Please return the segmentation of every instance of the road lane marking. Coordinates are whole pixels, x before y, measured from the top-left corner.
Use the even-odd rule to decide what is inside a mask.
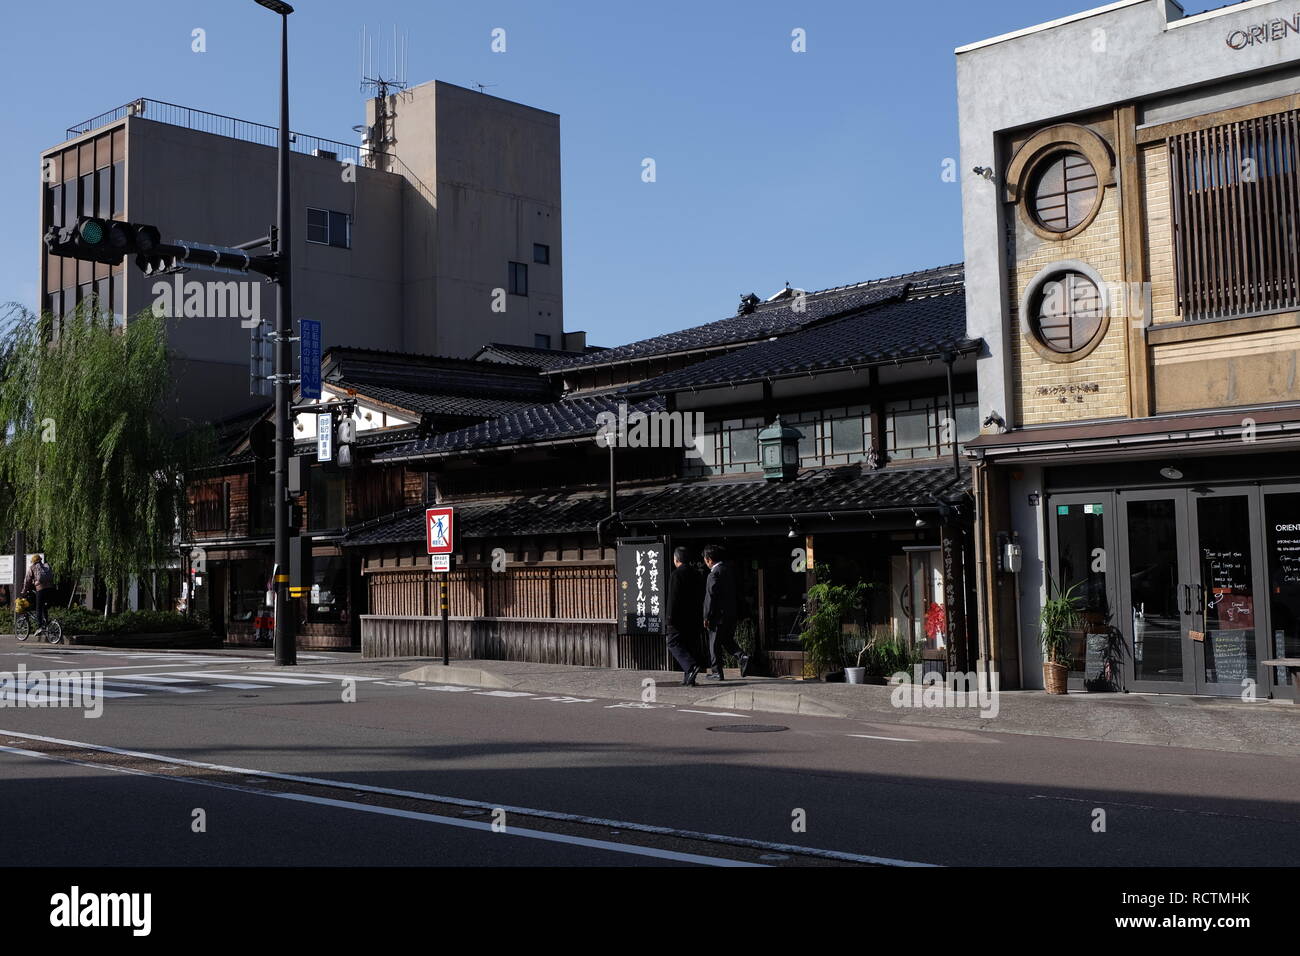
[[[251,689],[271,689],[271,685],[239,682],[228,682],[214,685],[219,687],[244,690]]]
[[[679,709],[678,712],[721,717],[743,717],[747,718],[753,716],[748,714],[741,714],[725,712],[714,712],[698,710],[684,709]]]
[[[275,684],[298,685],[321,685],[325,682],[317,680],[308,680],[296,678],[274,677],[259,676],[257,681]],[[209,671],[205,672],[171,672],[170,676],[181,676],[235,680],[242,676],[240,673],[223,673]]]
[[[850,734],[847,736],[859,738],[898,742],[921,742],[918,740],[906,738],[901,738],[882,736],[863,734]]]
[[[935,864],[767,841],[562,812],[536,809],[332,779],[241,768],[40,735],[10,730],[0,729],[0,735],[74,747],[202,769],[349,790],[360,793],[373,793],[491,811],[499,808],[509,813],[567,822],[597,825],[603,827],[742,846],[763,850],[875,865],[926,868],[940,866]]]
[[[500,690],[494,690],[492,691],[474,691],[476,695],[507,698],[526,697],[530,697],[534,695],[526,692],[520,692]]]
[[[499,833],[494,829],[495,824],[417,811],[366,804],[300,793],[270,791],[214,781],[159,774],[131,767],[127,772],[152,778],[268,798],[285,800],[489,833],[493,835],[535,840],[609,852],[705,866],[733,868],[762,868],[765,864],[608,841],[514,826],[510,826]],[[101,766],[113,770],[125,769],[0,745],[0,751],[59,762],[90,767]]]

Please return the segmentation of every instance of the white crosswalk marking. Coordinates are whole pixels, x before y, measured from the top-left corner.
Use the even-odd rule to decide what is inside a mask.
[[[524,692],[516,692],[500,690],[492,691],[476,691],[476,695],[495,697],[511,698],[518,697],[530,697],[534,695]]]
[[[467,686],[449,685],[434,685],[425,687],[422,689],[437,691],[457,693],[462,692],[470,692],[475,689]]]
[[[184,678],[162,675],[130,674],[121,676],[127,677],[133,681],[143,681],[154,683],[154,682],[167,684],[180,683],[192,683],[196,682],[196,678]]]
[[[292,673],[308,678],[321,678],[327,680],[343,680],[347,679],[364,682],[382,680],[378,677],[341,674],[334,674],[299,671],[295,669]],[[270,677],[279,676],[281,672],[248,672],[252,675]]]
[[[166,676],[174,676],[208,678],[216,678],[224,680],[238,680],[242,675],[238,673],[225,673],[214,671],[198,671],[194,672],[171,672]],[[259,675],[257,681],[276,684],[299,685],[321,685],[324,681],[281,677],[268,677]]]
[[[272,689],[271,685],[263,684],[258,684],[238,682],[230,682],[228,683],[221,683],[214,685],[225,688],[246,690],[249,689]]]
[[[131,682],[114,679],[110,680],[106,679],[102,682],[108,686],[116,688],[126,688],[163,693],[182,694],[204,693],[204,689],[198,688],[177,687],[168,685],[144,684]]]

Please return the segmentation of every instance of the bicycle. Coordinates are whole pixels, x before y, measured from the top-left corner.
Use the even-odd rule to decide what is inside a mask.
[[[20,611],[16,606],[14,615],[15,635],[18,641],[25,642],[32,633],[39,635],[43,632],[37,625],[35,612],[30,603],[21,598],[20,601],[28,605]],[[63,637],[61,625],[57,620],[51,617],[44,631],[45,640],[50,644],[55,645],[62,643]]]

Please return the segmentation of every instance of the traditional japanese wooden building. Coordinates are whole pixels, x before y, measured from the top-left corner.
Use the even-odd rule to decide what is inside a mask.
[[[450,581],[451,654],[624,667],[668,667],[662,637],[618,635],[614,559],[618,537],[661,537],[667,547],[724,544],[742,573],[746,618],[769,673],[799,672],[803,665],[798,636],[805,592],[820,564],[836,577],[875,584],[872,622],[924,642],[933,656],[960,667],[972,659],[973,609],[970,474],[958,456],[963,442],[978,433],[973,365],[982,343],[967,338],[962,268],[952,266],[816,292],[786,289],[766,301],[747,295],[736,316],[568,360],[541,372],[563,396],[465,428],[430,435],[375,453],[374,464],[396,464],[427,477],[428,503],[456,506],[457,554]],[[341,544],[356,555],[366,583],[368,609],[361,621],[362,650],[370,655],[441,654],[437,582],[425,549],[422,505],[353,526]],[[760,435],[778,420],[788,431],[789,467],[764,472]],[[945,605],[947,627],[928,635],[923,622],[934,604]]]

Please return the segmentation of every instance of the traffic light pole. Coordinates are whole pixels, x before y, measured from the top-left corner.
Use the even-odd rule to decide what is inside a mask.
[[[293,436],[289,410],[293,387],[291,378],[293,326],[291,303],[291,273],[290,261],[292,244],[289,168],[290,136],[288,114],[288,13],[291,9],[282,12],[280,116],[278,142],[278,214],[276,243],[277,325],[274,343],[275,405],[275,543],[274,547],[276,608],[274,630],[274,651],[276,665],[296,665],[296,633],[295,608],[288,591],[290,559],[289,520],[291,511],[288,499],[288,464]]]

